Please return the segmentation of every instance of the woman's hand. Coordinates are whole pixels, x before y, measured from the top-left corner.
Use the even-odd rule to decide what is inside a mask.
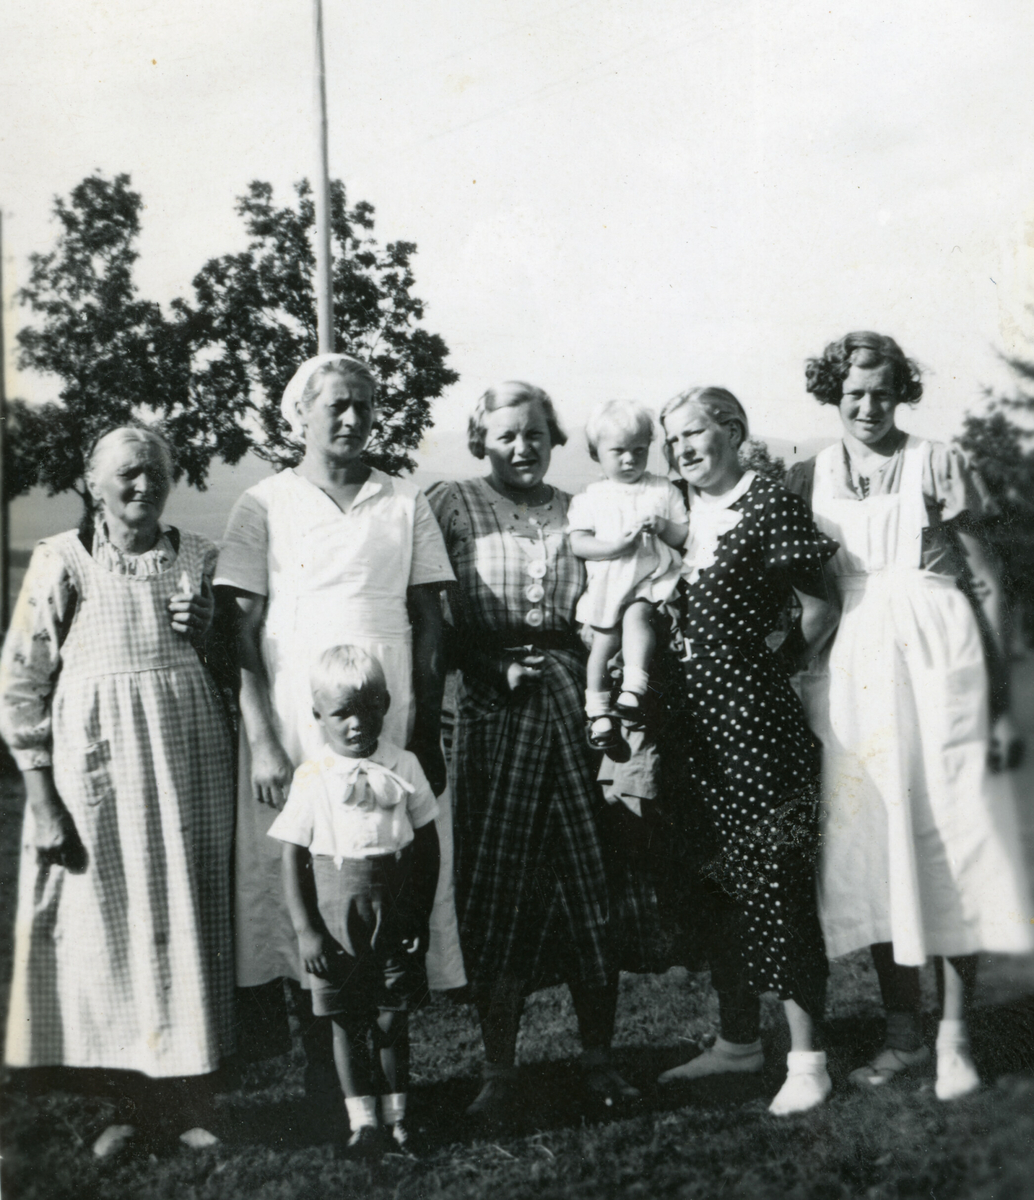
[[[447,784],[447,770],[439,739],[428,739],[415,736],[407,748],[415,754],[436,797],[443,793]]]
[[[541,683],[543,656],[532,651],[523,651],[513,660],[508,662],[505,667],[505,677],[507,688],[514,693],[536,687]]]
[[[87,863],[86,852],[71,815],[58,794],[49,768],[24,771],[28,805],[33,815],[34,827],[33,841],[40,865],[55,864],[77,873],[85,870]]]
[[[180,591],[168,600],[168,609],[173,630],[178,634],[188,638],[193,642],[198,642],[207,634],[212,624],[215,612],[215,598],[210,584],[206,579],[202,583],[201,593],[190,591],[190,582],[185,572],[180,581]]]
[[[1018,732],[1009,713],[1000,714],[993,724],[988,750],[988,765],[990,770],[995,773],[1017,769],[1022,764],[1025,751],[1024,741]]]
[[[311,928],[298,934],[299,948],[300,957],[304,968],[308,973],[322,979],[328,978],[329,973],[329,962],[326,950],[326,940],[323,934],[315,929]]]
[[[294,769],[284,749],[274,736],[259,741],[251,747],[251,777],[254,797],[259,802],[280,810],[285,803]]]

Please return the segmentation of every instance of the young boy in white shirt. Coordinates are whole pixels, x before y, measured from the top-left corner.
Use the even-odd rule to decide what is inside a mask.
[[[393,1149],[412,1150],[405,1122],[409,1059],[408,1013],[427,994],[424,961],[439,866],[436,800],[415,755],[379,738],[390,700],[382,667],[375,657],[355,646],[335,646],[323,653],[311,672],[313,710],[326,739],[325,753],[297,768],[285,807],[270,826],[269,835],[283,842],[283,872],[286,900],[311,988],[314,1014],[332,1019],[335,1061],[352,1131],[346,1151],[354,1157],[377,1157],[385,1146],[377,1111],[378,1091],[383,1125],[391,1131]]]

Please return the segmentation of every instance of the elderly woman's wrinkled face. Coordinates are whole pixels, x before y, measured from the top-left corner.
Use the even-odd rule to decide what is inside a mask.
[[[144,530],[151,526],[156,527],[168,497],[172,482],[167,456],[158,444],[148,439],[115,437],[103,441],[96,451],[87,482],[92,496],[102,507],[106,516],[115,523],[137,530]]]
[[[371,390],[364,381],[332,374],[325,378],[309,409],[303,415],[307,448],[325,455],[336,463],[346,463],[358,457],[366,446],[372,430],[374,418],[374,406]]]
[[[874,448],[895,431],[895,416],[899,395],[894,386],[893,367],[888,362],[875,366],[861,366],[853,363],[844,381],[839,409],[844,431],[866,446]]]
[[[544,478],[550,464],[551,452],[551,438],[545,414],[537,402],[529,402],[485,413],[485,450],[494,479],[506,487],[521,490],[529,490],[538,486]]]
[[[690,485],[702,491],[724,485],[738,470],[739,426],[734,423],[719,425],[704,409],[692,404],[686,404],[670,413],[665,424],[666,445],[671,462]],[[734,477],[729,486],[735,483]]]

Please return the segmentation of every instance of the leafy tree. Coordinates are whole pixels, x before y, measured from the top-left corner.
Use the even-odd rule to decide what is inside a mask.
[[[56,248],[49,254],[32,254],[29,282],[19,293],[19,300],[37,315],[39,322],[18,331],[19,364],[55,377],[61,382],[57,399],[35,408],[17,400],[11,407],[11,446],[6,488],[9,497],[40,483],[53,493],[74,489],[82,493],[83,452],[99,430],[137,414],[173,424],[187,404],[190,359],[178,329],[164,318],[158,304],[138,298],[132,275],[140,226],[141,196],[130,189],[130,176],[122,174],[109,181],[96,173],[84,179],[66,200],[55,198],[54,214],[61,226]],[[194,484],[202,481],[208,458],[190,447],[180,463]]]
[[[83,452],[100,430],[137,416],[159,423],[177,449],[178,465],[190,484],[203,489],[210,462],[217,456],[233,464],[250,450],[281,466],[300,457],[279,412],[281,391],[299,363],[316,352],[313,233],[314,213],[307,183],[297,185],[297,206],[274,207],[270,185],[254,182],[237,206],[252,240],[245,252],[209,261],[194,280],[195,303],[175,300],[168,318],[156,303],[139,298],[133,278],[143,201],[124,173],[109,180],[94,173],[53,206],[61,230],[53,252],[32,255],[29,282],[18,296],[38,320],[17,333],[20,365],[58,379],[57,398],[41,405],[12,402],[4,489],[10,498],[40,484],[54,493],[72,489],[83,495]],[[412,467],[410,455],[430,421],[430,401],[459,377],[443,364],[449,352],[442,338],[419,326],[424,304],[411,294],[413,243],[397,242],[380,249],[372,238],[373,208],[362,202],[347,211],[342,183],[332,185],[335,317],[338,347],[369,360],[383,384],[378,400],[382,418],[368,455],[374,464],[392,472]]]
[[[1034,640],[1034,434],[1015,421],[1010,414],[1034,413],[1034,397],[1029,389],[1034,376],[1034,363],[1019,359],[1009,359],[1018,377],[1019,389],[1013,397],[991,397],[984,414],[966,416],[962,434],[956,439],[979,470],[995,503],[995,513],[986,521],[986,532],[1002,565],[1005,586],[1014,610],[1018,612],[1028,641]]]
[[[270,184],[255,181],[236,205],[251,241],[244,252],[210,260],[194,279],[195,303],[176,302],[174,306],[200,359],[193,385],[207,409],[229,415],[248,436],[255,453],[280,466],[297,462],[301,453],[280,413],[281,392],[301,361],[317,353],[313,242],[314,206],[307,181],[295,185],[296,204],[277,207]],[[378,396],[380,420],[366,456],[374,465],[394,473],[414,466],[408,452],[416,448],[430,420],[430,401],[459,376],[444,364],[449,351],[443,339],[416,324],[423,316],[424,304],[410,293],[415,281],[410,264],[417,247],[409,242],[392,242],[381,249],[371,236],[374,208],[364,201],[348,210],[344,185],[336,180],[331,186],[331,226],[334,267],[333,290],[336,348],[369,361],[381,383]]]
[[[773,458],[766,442],[760,438],[752,436],[746,439],[739,449],[739,460],[744,469],[753,470],[762,477],[781,484],[785,478],[786,468],[783,458]]]

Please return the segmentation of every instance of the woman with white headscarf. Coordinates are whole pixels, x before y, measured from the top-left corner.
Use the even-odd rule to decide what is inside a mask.
[[[243,619],[240,641],[242,733],[237,825],[236,886],[237,975],[239,987],[256,987],[280,979],[303,980],[296,937],[282,895],[279,845],[265,834],[285,798],[296,765],[317,756],[324,742],[312,711],[309,666],[328,647],[345,642],[374,653],[384,668],[391,698],[383,736],[417,754],[437,794],[445,789],[445,770],[438,741],[442,685],[440,588],[454,577],[438,525],[424,496],[414,484],[371,468],[362,457],[375,421],[375,379],[366,364],[339,353],[314,357],[303,364],[285,389],[282,412],[305,450],[300,464],[266,479],[244,493],[230,515],[215,585],[232,589]],[[444,991],[465,984],[451,886],[451,828],[448,804],[440,804],[439,831],[442,867],[427,966],[430,986]],[[322,1070],[307,1072],[307,1091],[335,1086],[332,1064],[325,1060]]]

